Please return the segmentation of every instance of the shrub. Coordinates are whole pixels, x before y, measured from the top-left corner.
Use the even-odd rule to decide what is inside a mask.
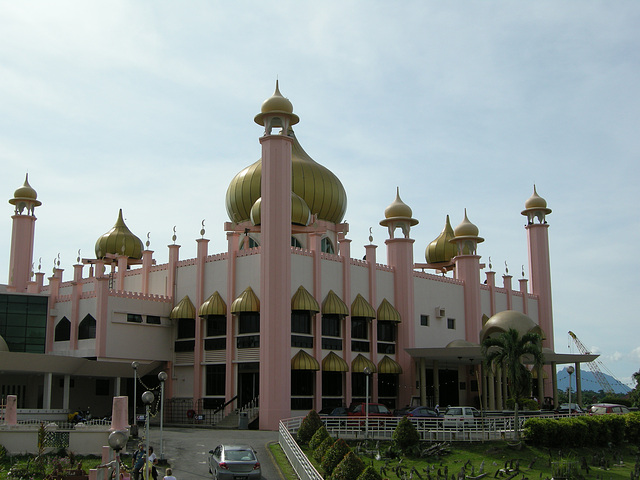
[[[403,417],[394,431],[392,437],[395,443],[404,451],[413,446],[419,443],[420,437],[414,425],[407,417]]]
[[[309,448],[314,452],[318,447],[325,439],[329,437],[328,433],[325,426],[323,425],[316,431],[309,442]]]
[[[318,462],[322,462],[323,459],[326,453],[331,447],[335,441],[331,437],[327,437],[313,452],[313,456]]]
[[[363,462],[353,451],[349,451],[344,457],[340,463],[336,466],[331,475],[331,480],[356,480],[366,467]]]
[[[372,466],[367,466],[357,478],[357,480],[382,480],[381,476],[378,473]]]
[[[321,466],[325,474],[325,478],[329,478],[336,467],[349,452],[351,451],[350,448],[343,439],[338,439],[326,452],[321,462]]]
[[[532,399],[523,399],[520,404],[523,410],[540,410],[540,406],[538,402]]]
[[[298,443],[303,444],[307,444],[317,430],[324,424],[315,410],[311,410],[303,420],[299,429],[297,433],[297,439]]]
[[[627,414],[623,416],[625,421],[625,438],[628,442],[636,445],[640,444],[640,412],[632,412],[634,413]]]

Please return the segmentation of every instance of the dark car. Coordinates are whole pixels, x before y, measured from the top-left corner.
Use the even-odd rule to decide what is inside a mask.
[[[219,445],[214,450],[210,450],[209,463],[209,471],[216,480],[261,480],[261,467],[256,455],[256,451],[250,445]]]
[[[439,418],[444,416],[438,413],[434,410],[427,407],[416,407],[409,410],[405,415],[411,417],[420,417]]]
[[[572,414],[580,414],[584,413],[584,412],[580,406],[576,403],[571,402],[573,403],[569,404],[570,403],[561,404],[555,411],[556,413],[565,415]]]
[[[331,407],[323,409],[319,412],[318,412],[320,416],[347,416],[348,414],[348,410],[346,407],[342,406],[340,407]]]
[[[392,413],[384,404],[378,403],[368,403],[368,414],[370,416],[386,416],[391,417]],[[351,406],[348,413],[349,416],[366,416],[367,414],[365,406],[367,405],[366,403],[356,403]]]

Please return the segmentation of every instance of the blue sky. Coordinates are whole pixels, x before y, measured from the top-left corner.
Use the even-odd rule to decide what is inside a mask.
[[[362,257],[370,228],[383,259],[386,231],[378,224],[397,187],[420,224],[412,229],[416,262],[424,261],[424,249],[440,232],[448,213],[454,227],[462,220],[464,207],[485,240],[478,251],[501,277],[507,263],[515,283],[527,261],[523,208],[534,183],[554,213],[549,215],[556,351],[571,352],[567,332],[571,329],[623,382],[640,369],[639,262],[634,250],[640,233],[637,210],[640,142],[640,3],[629,1],[442,2],[430,1],[362,1],[342,2],[82,1],[0,2],[0,190],[8,201],[27,173],[43,204],[37,211],[35,259],[42,258],[42,270],[49,273],[58,254],[68,280],[77,256],[92,257],[95,240],[114,225],[120,207],[130,228],[144,240],[148,231],[157,260],[164,263],[175,225],[183,259],[193,257],[203,218],[212,253],[226,249],[224,194],[233,175],[260,157],[260,127],[252,122],[263,100],[272,94],[276,77],[301,120],[295,131],[307,153],[337,174],[346,187],[353,256]],[[7,275],[12,208],[7,202],[0,241],[0,275]]]

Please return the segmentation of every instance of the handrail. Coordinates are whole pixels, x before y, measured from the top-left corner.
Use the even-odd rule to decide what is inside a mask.
[[[214,410],[212,414],[214,415],[222,410],[238,398],[238,395],[236,395],[233,397],[228,401],[222,405],[218,407]]]

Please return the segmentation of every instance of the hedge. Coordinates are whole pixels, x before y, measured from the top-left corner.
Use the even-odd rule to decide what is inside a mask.
[[[326,452],[321,463],[321,466],[325,474],[325,478],[329,478],[333,472],[333,471],[342,460],[351,450],[347,443],[342,439],[338,439]]]
[[[309,442],[309,447],[312,451],[316,450],[325,439],[329,438],[329,434],[324,425],[319,428],[316,431]]]
[[[349,451],[342,460],[335,468],[332,473],[330,479],[333,480],[356,480],[365,468],[365,464],[353,451]]]
[[[565,446],[571,447],[590,446],[600,446],[604,443],[617,444],[624,440],[634,443],[640,439],[640,414],[629,414],[627,415],[572,416],[560,418],[531,418],[526,420],[523,431],[527,442],[537,445],[550,447]],[[633,421],[634,415],[637,415],[635,422]]]
[[[318,429],[324,425],[321,419],[315,410],[311,410],[303,420],[299,429],[296,436],[299,444],[307,444],[313,436]]]
[[[331,437],[327,437],[313,452],[313,456],[318,462],[322,462],[323,459],[326,453],[333,445],[334,441]]]

